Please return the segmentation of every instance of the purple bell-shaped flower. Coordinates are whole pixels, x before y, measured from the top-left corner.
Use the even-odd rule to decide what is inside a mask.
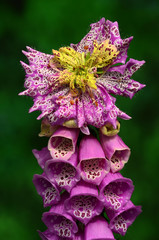
[[[58,189],[55,184],[50,181],[46,176],[44,173],[42,175],[36,174],[35,174],[33,178],[33,182],[39,195],[43,198],[43,201],[44,207],[52,206],[50,205],[55,204],[60,201],[60,194]]]
[[[112,136],[106,136],[102,134],[100,134],[101,145],[102,145],[105,155],[108,159],[110,162],[110,168],[113,173],[119,171],[124,167],[125,163],[127,163],[130,156],[130,150],[129,148],[122,140],[118,135]]]
[[[110,168],[109,162],[105,157],[103,150],[99,142],[95,137],[91,136],[86,136],[81,140],[79,150],[79,159],[80,163],[79,164],[79,168],[81,172],[81,177],[82,177],[84,181],[95,184],[95,185],[99,185],[108,172],[109,172]]]
[[[67,199],[68,195],[69,194],[65,193],[60,197],[62,198],[61,200],[57,205],[53,205],[50,210],[51,211],[43,213],[42,220],[51,232],[54,233],[60,237],[66,237],[70,239],[71,239],[78,230],[78,228],[76,224],[71,215],[68,214],[65,210],[64,205],[64,201]]]
[[[85,230],[85,240],[115,240],[115,239],[112,232],[108,226],[107,220],[100,216],[98,216],[94,218],[86,225]]]
[[[59,159],[68,160],[75,151],[76,144],[78,137],[79,133],[79,129],[77,128],[71,128],[63,127],[59,127],[50,138],[48,144],[48,148],[53,159]]]
[[[103,208],[103,204],[99,199],[98,195],[98,191],[95,185],[87,183],[82,180],[81,181],[77,183],[75,187],[71,190],[70,196],[65,202],[65,208],[67,212],[75,218],[80,221],[84,224],[87,224],[94,216],[98,215],[102,212]]]
[[[108,173],[103,180],[99,187],[100,193],[100,197],[103,202],[105,207],[109,209],[111,209],[115,211],[120,209],[130,200],[134,187],[131,179],[126,178],[124,177],[119,173]]]
[[[128,228],[135,220],[137,216],[141,213],[141,206],[135,206],[130,200],[124,207],[117,212],[109,210],[108,208],[106,211],[108,216],[110,220],[110,222],[109,226],[112,230],[114,232],[118,233],[122,235],[125,235]]]
[[[77,153],[77,149],[75,152],[67,161],[62,159],[57,159],[59,160],[54,159],[47,161],[45,168],[45,172],[50,180],[52,181],[50,182],[54,182],[62,189],[66,189],[69,193],[70,191],[76,184],[80,179],[80,173],[78,167],[77,169],[78,158]]]

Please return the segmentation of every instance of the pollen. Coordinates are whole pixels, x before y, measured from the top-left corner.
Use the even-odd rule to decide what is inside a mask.
[[[89,48],[88,45],[85,45],[84,48],[86,50]]]
[[[74,100],[71,99],[70,102],[71,105],[74,105]]]
[[[109,40],[105,40],[99,45],[95,39],[94,44],[93,42],[94,48],[92,53],[88,52],[89,47],[85,44],[84,49],[88,51],[80,53],[76,51],[70,47],[61,47],[58,51],[53,49],[53,57],[50,61],[50,67],[53,66],[60,70],[58,76],[58,80],[61,85],[65,85],[70,87],[71,92],[78,92],[78,93],[87,91],[89,92],[93,89],[97,89],[96,80],[100,75],[104,73],[103,68],[112,64],[114,59],[116,58],[119,53],[114,45],[109,44]]]

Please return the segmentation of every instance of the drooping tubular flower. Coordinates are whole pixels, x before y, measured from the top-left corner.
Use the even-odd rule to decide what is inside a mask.
[[[90,134],[87,125],[92,125],[99,128],[103,126],[107,123],[112,124],[115,128],[117,116],[124,119],[129,119],[130,117],[116,107],[115,102],[116,99],[109,94],[128,96],[132,98],[135,93],[145,86],[131,79],[133,73],[144,64],[144,61],[139,61],[131,59],[125,64],[127,56],[127,51],[132,37],[122,40],[119,33],[117,22],[106,21],[103,17],[98,23],[91,24],[91,29],[87,35],[77,44],[72,44],[68,47],[61,47],[58,51],[53,49],[53,55],[42,53],[28,47],[28,52],[22,51],[28,57],[29,65],[21,62],[26,72],[25,91],[19,94],[33,97],[34,103],[30,111],[40,110],[42,112],[38,119],[45,117],[50,121],[52,125],[65,125],[65,122],[71,121],[86,134]],[[122,65],[116,66],[117,63]]]

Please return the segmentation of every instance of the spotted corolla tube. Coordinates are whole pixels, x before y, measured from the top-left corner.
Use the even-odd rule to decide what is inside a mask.
[[[110,170],[110,166],[109,162],[105,157],[103,150],[99,142],[96,138],[91,135],[90,136],[86,136],[81,140],[79,148],[79,168],[81,172],[81,176],[84,181],[97,185],[99,185],[103,179]]]
[[[100,133],[100,139],[103,150],[105,154],[105,155],[110,162],[110,168],[113,173],[120,171],[128,161],[130,156],[130,149],[122,140],[118,135],[110,136],[102,135],[104,134]]]
[[[59,127],[53,134],[50,138],[48,144],[48,148],[53,159],[59,159],[68,160],[75,151],[76,145],[77,140],[79,135],[79,129],[77,128],[71,128],[63,127]]]
[[[69,192],[71,191],[71,190],[76,184],[80,179],[80,172],[78,168],[77,169],[78,159],[78,155],[77,148],[75,152],[67,161],[62,159],[54,159],[47,161],[46,165],[45,166],[45,172],[47,176],[50,180],[51,182],[55,182],[61,190],[64,189]]]
[[[120,211],[113,211],[109,209],[106,209],[106,212],[110,220],[109,226],[112,231],[116,233],[118,233],[122,235],[125,235],[129,226],[134,222],[136,218],[141,212],[141,206],[136,206],[130,201],[128,201],[126,205],[122,207],[123,208],[118,210]]]
[[[111,172],[107,174],[99,186],[99,190],[100,194],[99,194],[101,201],[103,201],[105,207],[109,209],[111,209],[115,211],[119,211],[130,199],[133,192],[134,188],[132,181],[133,180],[124,177],[119,173],[111,173]]]
[[[108,225],[108,223],[104,220],[106,219],[100,216],[96,216],[98,217],[95,217],[86,225],[85,230],[85,234],[84,232],[85,238],[83,239],[90,240],[115,240],[115,239],[111,230]]]
[[[47,207],[57,203],[60,201],[60,194],[59,190],[55,184],[50,181],[47,177],[45,173],[44,173],[40,175],[39,174],[35,174],[33,177],[33,182],[39,195],[42,197],[43,201],[44,207]]]
[[[71,189],[70,196],[65,202],[65,208],[68,213],[72,216],[86,225],[93,217],[99,215],[102,211],[104,206],[103,205],[98,196],[98,191],[95,185],[85,182],[82,179],[81,181],[77,183],[75,187]]]
[[[56,205],[53,205],[49,211],[50,212],[47,212],[43,213],[42,220],[48,228],[50,232],[51,232],[60,237],[65,237],[71,239],[72,239],[75,233],[77,233],[78,229],[78,228],[75,221],[74,220],[71,215],[68,214],[65,210],[64,205],[64,201],[68,198],[68,194],[67,193],[63,193],[61,197],[61,201]]]

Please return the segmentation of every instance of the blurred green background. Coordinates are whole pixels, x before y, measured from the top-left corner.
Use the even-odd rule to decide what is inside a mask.
[[[131,240],[153,240],[157,239],[158,233],[158,228],[157,224],[158,216],[157,212],[158,204],[158,169],[157,165],[159,158],[159,133],[158,94],[159,84],[158,73],[159,63],[158,59],[159,49],[158,45],[159,37],[159,1],[149,0],[150,1],[138,0],[129,1],[123,0],[119,1],[115,0],[82,0],[78,1],[68,0],[2,0],[0,8],[0,42],[1,52],[0,57],[1,79],[0,101],[1,103],[0,118],[1,134],[1,155],[0,174],[1,178],[0,185],[1,192],[0,201],[0,239],[11,240],[39,240],[37,229],[45,230],[45,226],[41,221],[41,217],[43,210],[41,197],[37,195],[32,182],[32,176],[36,173],[42,173],[36,161],[32,154],[32,148],[40,149],[47,145],[47,139],[39,138],[38,134],[40,130],[40,121],[35,120],[39,113],[28,114],[28,110],[32,105],[32,100],[28,97],[19,97],[17,94],[23,90],[23,86],[25,74],[19,62],[21,60],[28,62],[21,52],[27,45],[46,53],[51,53],[52,48],[57,49],[60,47],[79,42],[82,37],[89,31],[89,25],[103,17],[112,21],[118,21],[121,35],[124,38],[134,35],[134,39],[131,44],[128,53],[129,57],[141,60],[145,59],[146,63],[132,78],[148,86],[136,94],[132,100],[120,97],[117,100],[117,106],[130,115],[132,119],[128,121],[121,121],[121,128],[120,135],[132,151],[130,160],[122,172],[123,175],[132,179],[135,186],[135,190],[132,197],[133,202],[137,205],[142,205],[143,212],[129,229],[125,237],[120,239]]]

